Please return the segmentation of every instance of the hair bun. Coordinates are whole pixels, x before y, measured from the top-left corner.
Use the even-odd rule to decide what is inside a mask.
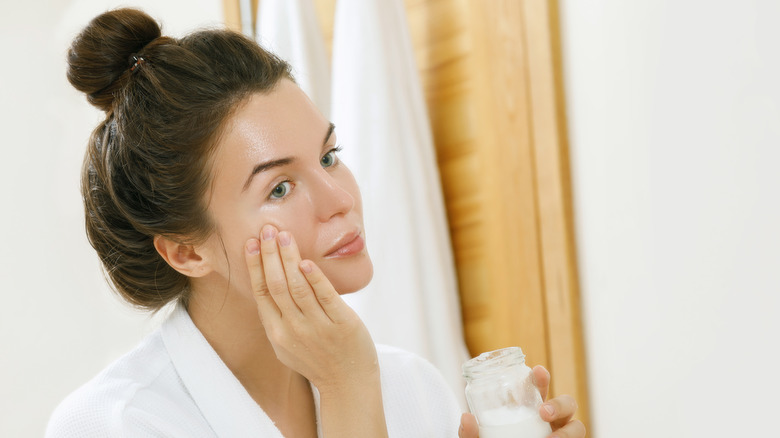
[[[115,93],[122,85],[118,80],[132,66],[131,57],[161,35],[160,26],[154,19],[142,11],[134,9],[117,9],[102,14],[94,18],[73,41],[68,51],[68,67],[67,76],[70,83],[77,89],[87,95],[89,102],[104,111],[109,111],[112,107]]]

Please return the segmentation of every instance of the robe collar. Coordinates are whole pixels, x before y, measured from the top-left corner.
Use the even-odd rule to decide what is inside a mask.
[[[178,303],[161,328],[162,339],[174,366],[186,389],[217,436],[222,437],[255,437],[284,438],[268,416],[252,398],[236,377],[224,363],[192,321],[188,313],[182,304]]]

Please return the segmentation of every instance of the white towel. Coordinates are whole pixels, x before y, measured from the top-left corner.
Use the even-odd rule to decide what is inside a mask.
[[[469,357],[464,342],[452,252],[430,127],[406,21],[404,6],[402,0],[338,0],[335,18],[333,52],[332,114],[344,161],[353,171],[362,191],[367,245],[375,266],[374,280],[365,290],[346,298],[364,320],[376,342],[399,346],[427,358],[441,371],[464,407],[461,363]]]
[[[312,100],[327,119],[330,108],[330,75],[327,51],[317,17],[313,0],[261,0],[258,19],[258,42],[291,64],[296,81],[301,88]]]

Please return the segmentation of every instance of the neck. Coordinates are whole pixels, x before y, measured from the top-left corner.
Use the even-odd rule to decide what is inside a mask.
[[[256,304],[251,297],[245,297],[237,291],[216,287],[209,290],[199,289],[194,284],[188,310],[192,320],[221,359],[233,373],[252,397],[271,418],[280,426],[285,423],[291,412],[306,412],[305,406],[314,406],[308,381],[302,376],[279,361],[260,321]],[[225,293],[214,293],[215,290],[225,290]]]

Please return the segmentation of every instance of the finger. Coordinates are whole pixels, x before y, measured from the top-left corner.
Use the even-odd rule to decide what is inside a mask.
[[[245,257],[250,277],[251,285],[254,297],[257,303],[261,321],[264,325],[268,322],[272,322],[279,319],[281,314],[278,308],[265,285],[260,254],[260,242],[254,238],[247,241],[245,247]]]
[[[562,395],[549,400],[541,405],[539,411],[541,418],[545,421],[551,423],[554,429],[555,429],[569,423],[576,412],[577,408],[577,404],[573,397],[566,395]]]
[[[532,372],[532,376],[533,382],[538,389],[540,393],[542,400],[546,400],[548,393],[549,386],[550,380],[550,374],[542,365],[538,365],[533,368]]]
[[[278,235],[279,248],[289,290],[292,299],[305,315],[310,316],[320,315],[324,316],[322,308],[317,300],[312,287],[304,276],[300,269],[300,265],[301,259],[298,246],[290,232],[282,231]]]
[[[290,317],[300,313],[300,310],[294,302],[290,294],[276,239],[278,233],[275,227],[269,225],[265,225],[262,230],[261,251],[262,262],[266,285],[274,301],[280,310],[282,317]]]
[[[463,413],[461,417],[461,424],[458,433],[458,438],[478,438],[479,434],[478,425],[476,419],[473,414],[467,413]]]
[[[577,420],[573,420],[559,429],[555,430],[551,436],[557,438],[584,438],[586,435],[586,429],[584,425],[581,421]]]
[[[314,291],[316,297],[318,301],[325,313],[334,323],[338,323],[346,321],[349,316],[349,309],[346,305],[330,282],[316,264],[309,260],[305,260],[300,263],[301,270]]]

